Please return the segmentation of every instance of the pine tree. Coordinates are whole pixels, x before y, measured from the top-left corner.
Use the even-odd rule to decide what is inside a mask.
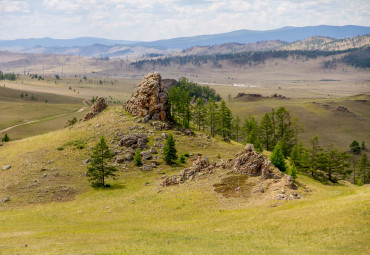
[[[349,165],[347,162],[348,158],[349,160],[349,155],[345,152],[341,152],[337,149],[339,148],[334,148],[331,144],[322,155],[321,160],[322,163],[320,168],[325,172],[328,176],[329,181],[334,182],[336,182],[338,178],[339,179],[344,179],[348,173],[350,173],[348,169]]]
[[[212,136],[214,136],[216,132],[216,130],[218,119],[218,106],[213,99],[210,99],[208,104],[207,107],[207,125],[209,126],[210,130]]]
[[[261,152],[263,151],[262,143],[261,143],[259,138],[258,138],[256,129],[252,129],[247,137],[246,142],[247,143],[253,144],[256,151]]]
[[[177,155],[177,151],[175,147],[175,142],[172,134],[171,132],[168,136],[167,140],[166,138],[166,143],[163,149],[164,159],[164,161],[168,164],[172,164],[174,160],[178,159]]]
[[[260,130],[259,128],[260,134],[260,139],[266,150],[268,150],[268,151],[272,149],[273,130],[272,123],[270,117],[271,116],[267,113],[266,113],[261,121],[260,126]]]
[[[350,149],[351,149],[353,153],[358,154],[360,153],[361,149],[360,145],[359,144],[355,139],[350,145]]]
[[[232,116],[231,111],[226,105],[225,101],[223,100],[222,99],[220,106],[218,115],[219,117],[219,123],[218,128],[219,132],[224,138],[226,137],[230,137],[231,124],[232,120]]]
[[[270,159],[272,164],[280,170],[280,171],[285,172],[287,169],[286,163],[285,162],[283,153],[282,153],[280,144],[278,143],[275,147],[272,154]]]
[[[233,121],[232,125],[233,129],[233,135],[236,141],[239,142],[240,128],[240,123],[241,121],[238,115]]]
[[[93,186],[100,187],[108,186],[105,183],[105,179],[110,176],[114,177],[117,170],[115,167],[108,165],[108,161],[115,156],[110,150],[103,135],[99,141],[94,148],[90,160],[90,165],[88,168],[87,174],[90,178],[89,179]]]
[[[369,181],[370,175],[370,167],[366,152],[365,154],[364,152],[361,157],[360,161],[358,165],[358,170],[359,180],[363,179],[362,180],[362,183],[368,183],[370,180]]]
[[[364,141],[362,141],[361,145],[361,149],[364,150],[366,150],[366,146]]]
[[[9,142],[10,140],[10,139],[7,133],[6,132],[3,138],[2,137],[2,142]]]
[[[136,166],[142,166],[142,160],[140,150],[136,150],[133,158],[133,161]]]
[[[292,163],[290,167],[290,174],[293,178],[294,179],[298,178],[297,177],[297,169],[294,163]]]
[[[205,119],[205,108],[203,99],[199,97],[196,101],[196,103],[194,107],[194,117],[195,123],[198,127],[199,132],[204,125]]]

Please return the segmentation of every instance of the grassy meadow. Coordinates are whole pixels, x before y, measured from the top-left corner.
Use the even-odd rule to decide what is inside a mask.
[[[239,197],[227,198],[216,192],[213,183],[228,175],[222,171],[178,186],[160,187],[163,174],[172,175],[191,164],[192,156],[185,164],[175,167],[166,166],[161,159],[158,168],[148,172],[144,172],[130,163],[123,169],[120,164],[117,179],[107,181],[113,185],[111,189],[92,189],[84,175],[87,166],[81,162],[88,157],[91,148],[98,140],[100,135],[105,135],[109,143],[118,131],[125,133],[133,132],[129,127],[136,126],[134,130],[152,130],[150,124],[137,124],[118,106],[109,109],[94,119],[69,128],[8,143],[0,148],[0,163],[13,165],[9,170],[1,171],[0,185],[2,196],[10,196],[10,202],[0,204],[0,254],[366,254],[368,249],[370,192],[369,186],[357,187],[345,182],[335,186],[324,185],[300,174],[298,180],[302,187],[298,191],[304,199],[281,202],[274,200],[261,201]],[[199,152],[213,160],[219,161],[217,154],[224,160],[231,157],[243,148],[242,144],[234,143],[230,144],[217,139],[209,139],[199,133],[192,137],[174,134],[179,154]],[[154,131],[155,136],[150,136],[149,147],[154,143],[154,137],[160,136],[161,131]],[[115,144],[109,144],[113,150]]]

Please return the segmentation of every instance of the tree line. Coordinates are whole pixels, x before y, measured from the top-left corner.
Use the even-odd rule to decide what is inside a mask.
[[[333,51],[315,50],[279,50],[257,51],[248,51],[232,53],[195,55],[177,56],[173,56],[151,59],[147,59],[141,60],[131,63],[131,65],[138,69],[142,69],[145,66],[151,66],[154,68],[157,66],[169,66],[172,64],[176,64],[181,65],[190,64],[197,66],[208,63],[213,63],[214,66],[219,67],[219,61],[227,60],[234,64],[243,65],[252,65],[264,64],[266,60],[273,59],[288,59],[288,57],[293,57],[297,59],[302,58],[307,59],[309,58],[314,59],[318,57],[326,57],[346,53],[351,53],[348,58],[344,58],[344,62],[351,65],[356,65],[355,62],[360,60],[359,56],[364,54],[353,53],[363,49],[356,48],[350,49]],[[361,59],[361,66],[363,66],[363,60]],[[365,49],[367,52],[369,49]]]
[[[273,109],[269,112],[264,114],[263,118],[259,122],[253,115],[249,115],[242,121],[238,116],[234,117],[230,109],[224,100],[218,103],[212,98],[208,100],[200,96],[195,100],[190,95],[185,82],[182,86],[171,88],[169,92],[169,101],[171,105],[171,116],[174,121],[184,128],[193,128],[200,131],[208,132],[211,136],[220,135],[226,140],[231,139],[240,142],[253,144],[257,151],[262,152],[263,150],[272,151],[272,163],[282,171],[294,175],[298,172],[307,174],[318,180],[325,182],[336,182],[339,180],[347,179],[353,172],[353,182],[370,183],[370,177],[369,170],[370,166],[365,152],[361,163],[357,166],[350,166],[350,155],[345,151],[341,151],[332,145],[325,148],[320,146],[318,137],[314,137],[311,141],[309,147],[304,147],[298,138],[299,134],[305,131],[298,118],[293,116],[285,107],[279,107],[277,110]],[[290,167],[286,166],[285,159],[289,159]]]
[[[16,76],[14,73],[3,73],[1,70],[0,72],[0,80],[12,80],[12,81],[16,80],[17,77]]]

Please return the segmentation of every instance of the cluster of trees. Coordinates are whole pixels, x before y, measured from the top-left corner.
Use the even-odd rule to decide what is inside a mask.
[[[14,73],[3,73],[1,70],[0,72],[0,80],[12,80],[12,81],[16,80],[17,77],[16,76]]]
[[[342,58],[342,61],[348,65],[350,65],[356,67],[365,68],[369,68],[370,66],[370,47],[367,47],[367,48],[348,54]]]
[[[271,59],[286,59],[289,57],[293,57],[297,59],[301,58],[305,59],[312,58],[314,59],[321,56],[325,57],[345,53],[358,51],[360,49],[349,49],[345,50],[332,51],[316,50],[280,50],[258,51],[253,52],[249,51],[233,53],[203,55],[170,56],[169,57],[141,60],[130,64],[134,66],[139,70],[145,66],[151,66],[154,68],[157,66],[168,66],[172,63],[181,65],[190,64],[197,66],[211,62],[215,67],[220,67],[219,62],[220,61],[226,60],[239,65],[256,65],[265,63],[266,60]],[[351,57],[343,59],[345,63],[349,64],[353,62],[357,63],[361,54],[356,54],[355,55],[347,55]],[[368,64],[368,61],[360,61]]]
[[[352,152],[356,154],[360,154],[361,150],[366,150],[366,146],[364,141],[363,140],[360,147],[359,141],[358,143],[355,139],[350,145],[350,148]]]
[[[177,88],[181,89],[182,88],[186,88],[186,90],[189,94],[189,96],[193,98],[193,101],[199,98],[200,97],[205,99],[206,100],[212,99],[216,101],[217,102],[221,101],[221,96],[213,89],[208,86],[201,86],[196,83],[192,82],[191,82],[186,78],[184,77],[183,76],[175,86],[170,89]]]

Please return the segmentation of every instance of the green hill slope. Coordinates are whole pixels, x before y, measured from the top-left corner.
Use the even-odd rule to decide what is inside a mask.
[[[158,159],[159,166],[152,171],[143,171],[130,163],[118,166],[119,178],[107,181],[113,186],[109,189],[92,189],[85,176],[87,166],[82,162],[89,158],[90,148],[95,145],[101,135],[105,135],[110,143],[120,132],[124,134],[140,132],[154,134],[149,136],[149,147],[155,143],[154,138],[160,136],[163,131],[157,131],[149,124],[138,123],[124,112],[121,107],[109,107],[106,111],[93,119],[59,131],[8,143],[0,148],[0,167],[7,164],[12,165],[9,170],[0,170],[0,200],[9,195],[10,202],[0,202],[1,245],[0,254],[191,254],[347,254],[365,254],[368,248],[370,191],[369,186],[359,187],[346,183],[336,186],[325,186],[304,176],[299,176],[298,181],[303,185],[299,190],[304,199],[290,201],[260,200],[252,195],[227,197],[215,191],[214,185],[229,176],[223,172],[201,177],[177,186],[160,187],[164,174],[170,177],[191,164],[192,156],[182,165],[171,167],[164,164],[162,159]],[[187,136],[173,130],[179,154],[187,153],[200,153],[219,163],[218,153],[224,160],[232,157],[243,148],[241,144],[224,142],[198,133],[193,136]],[[117,140],[109,145],[114,151]]]

